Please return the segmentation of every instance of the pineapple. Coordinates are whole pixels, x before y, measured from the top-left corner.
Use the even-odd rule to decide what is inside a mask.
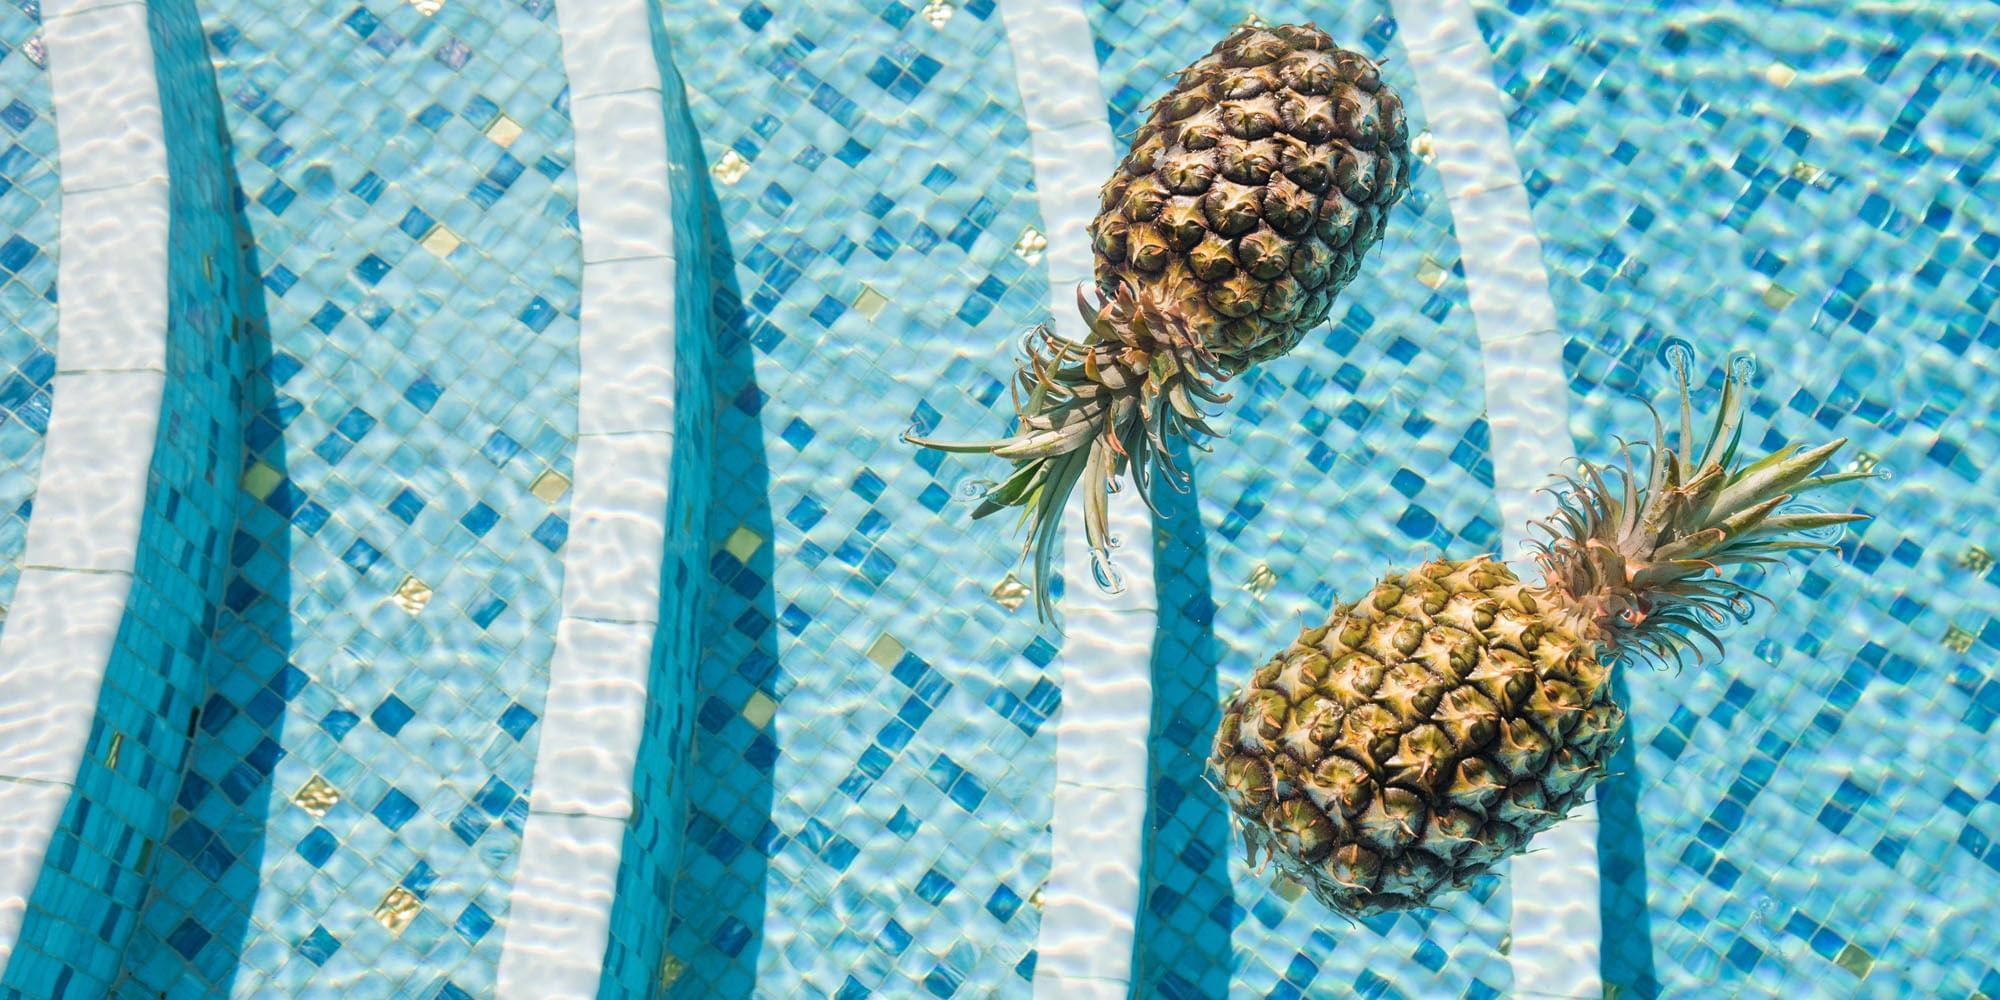
[[[1227,703],[1207,767],[1255,859],[1259,851],[1336,912],[1357,916],[1430,905],[1513,854],[1564,816],[1604,774],[1625,720],[1608,683],[1614,663],[1682,661],[1697,637],[1722,652],[1713,628],[1730,615],[1746,619],[1755,591],[1717,575],[1732,565],[1773,563],[1786,550],[1831,548],[1833,541],[1807,534],[1862,519],[1861,514],[1785,511],[1794,496],[1871,473],[1820,471],[1845,441],[1802,450],[1793,445],[1745,465],[1739,459],[1741,384],[1734,373],[1724,381],[1718,413],[1696,454],[1687,373],[1682,365],[1679,450],[1667,447],[1659,421],[1645,481],[1638,480],[1628,448],[1622,475],[1579,461],[1579,475],[1563,477],[1554,515],[1534,525],[1547,538],[1530,543],[1543,576],[1532,586],[1491,558],[1434,562],[1384,578],[1356,602],[1337,606],[1324,624],[1304,630]]]
[[[1401,100],[1366,56],[1342,49],[1312,25],[1241,27],[1181,74],[1178,84],[1156,104],[1101,194],[1101,208],[1091,227],[1099,298],[1077,297],[1090,334],[1078,344],[1043,329],[1031,333],[1015,382],[1021,429],[1012,439],[950,443],[911,437],[912,443],[955,452],[989,453],[1016,463],[1011,476],[985,494],[973,517],[1023,507],[1037,582],[1038,612],[1049,610],[1046,580],[1061,510],[1080,482],[1086,498],[1084,524],[1091,549],[1104,553],[1108,534],[1105,495],[1130,468],[1145,502],[1156,470],[1178,489],[1183,478],[1169,454],[1170,444],[1194,431],[1210,434],[1200,406],[1228,399],[1215,386],[1257,363],[1285,354],[1326,317],[1334,297],[1352,279],[1408,185],[1408,136]]]

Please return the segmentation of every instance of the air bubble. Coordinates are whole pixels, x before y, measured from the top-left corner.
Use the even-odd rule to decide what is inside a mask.
[[[1116,595],[1124,593],[1125,589],[1122,577],[1113,564],[1109,552],[1103,549],[1093,549],[1091,553],[1093,578],[1098,589],[1106,595]]]
[[[996,482],[988,479],[969,479],[960,483],[954,491],[954,499],[961,503],[977,503],[983,501],[1000,485]]]
[[[1833,524],[1804,531],[1799,533],[1800,540],[1823,544],[1832,544],[1838,542],[1845,534],[1845,526],[1841,524]],[[1807,502],[1795,502],[1784,507],[1779,513],[1790,515],[1812,515],[1829,513],[1827,508]]]
[[[1658,358],[1683,378],[1687,378],[1691,373],[1696,354],[1691,343],[1681,337],[1670,337],[1663,342],[1658,352]]]
[[[1757,374],[1757,364],[1753,355],[1748,353],[1741,353],[1731,356],[1728,363],[1730,377],[1740,384],[1748,385]]]

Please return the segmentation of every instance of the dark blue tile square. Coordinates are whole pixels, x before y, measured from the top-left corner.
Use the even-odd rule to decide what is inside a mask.
[[[309,864],[316,868],[323,866],[332,855],[339,844],[334,835],[324,827],[316,827],[300,841],[297,851]]]
[[[406,524],[411,524],[425,506],[425,501],[408,488],[403,488],[387,505],[390,512]]]
[[[415,715],[414,710],[392,693],[369,716],[376,726],[392,737],[397,735],[401,730]]]
[[[370,813],[391,830],[397,830],[417,813],[417,804],[398,789],[391,787]]]
[[[469,941],[477,942],[491,929],[494,923],[493,918],[476,904],[468,904],[454,924],[454,929]]]
[[[502,713],[497,722],[500,727],[518,742],[537,721],[537,716],[530,710],[518,704],[514,704]]]
[[[476,537],[483,537],[499,521],[499,513],[482,502],[478,502],[460,518],[460,523]]]
[[[299,944],[297,949],[300,955],[311,961],[316,965],[322,965],[340,949],[342,943],[323,927],[316,925],[314,931]]]

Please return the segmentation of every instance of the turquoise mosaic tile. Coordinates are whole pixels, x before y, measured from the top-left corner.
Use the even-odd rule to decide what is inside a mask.
[[[708,571],[709,541],[706,530],[670,530],[662,566],[660,622],[651,664],[645,727],[633,778],[634,813],[623,841],[607,951],[600,977],[601,997],[649,996],[667,971],[667,935],[661,932],[672,919],[675,883],[684,849],[690,792],[689,765],[695,701],[693,688],[704,657],[703,599],[715,586]],[[728,283],[715,283],[711,255],[727,243],[714,229],[721,219],[664,22],[654,9],[652,23],[654,57],[662,74],[675,239],[675,429],[673,463],[670,473],[667,524],[679,527],[707,523],[714,478],[717,344],[711,302],[736,301]],[[764,539],[772,535],[767,513],[746,523]],[[740,351],[730,355],[737,366],[728,379],[739,386],[745,379]],[[761,454],[745,454],[749,469],[763,465]]]
[[[529,789],[557,608],[575,418],[578,252],[570,130],[556,27],[547,2],[447,7],[429,18],[410,5],[210,3],[201,12],[241,213],[255,257],[268,339],[254,365],[224,592],[192,749],[128,963],[127,995],[295,994],[335,986],[385,995],[479,995],[490,992]]]
[[[18,6],[0,4],[0,631],[4,628],[19,570],[52,400],[52,382],[55,370],[57,241],[60,189],[52,108],[37,5]]]
[[[1304,894],[1245,868],[1241,842],[1229,836],[1226,807],[1200,776],[1223,698],[1307,622],[1323,619],[1339,594],[1363,588],[1382,573],[1444,551],[1460,556],[1498,549],[1498,516],[1486,443],[1480,357],[1448,208],[1435,172],[1420,160],[1412,169],[1412,188],[1324,330],[1230,386],[1236,397],[1214,424],[1223,437],[1194,462],[1193,496],[1169,499],[1157,534],[1155,571],[1165,633],[1155,650],[1151,813],[1141,901],[1135,995],[1186,999],[1226,996],[1496,996],[1512,987],[1503,945],[1510,907],[1504,885],[1492,876],[1447,908],[1347,923]],[[1247,13],[1240,5],[1203,1],[1173,15],[1130,1],[1089,5],[1111,121],[1121,147],[1171,73],[1200,57]],[[1258,5],[1256,13],[1269,23],[1314,20],[1342,44],[1387,60],[1383,77],[1404,96],[1413,135],[1423,128],[1423,111],[1386,2],[1339,8],[1283,3]]]
[[[1019,995],[1032,975],[1039,912],[1030,902],[1045,876],[1057,683],[1047,669],[1057,648],[1025,607],[1007,609],[989,595],[1015,565],[1019,543],[1005,523],[970,523],[970,507],[953,499],[964,480],[995,470],[900,444],[904,427],[995,428],[1012,413],[1002,388],[1019,332],[1048,317],[1046,269],[1011,249],[1037,218],[1027,140],[998,13],[988,0],[973,0],[937,27],[907,3],[668,5],[669,37],[704,40],[680,65],[713,191],[715,469],[705,568],[710,587],[695,700],[689,818],[664,966],[676,997]]]
[[[168,1],[151,4],[149,26],[161,90],[179,95],[163,102],[169,184],[167,374],[131,588],[106,672],[81,765],[31,896],[18,945],[0,978],[0,997],[109,996],[127,968],[125,957],[160,858],[213,646],[211,638],[221,600],[235,490],[227,471],[239,463],[245,371],[261,330],[251,271],[243,266],[238,233],[230,225],[228,181],[210,143],[219,126],[220,108],[199,86],[210,79],[191,5]]]
[[[1762,580],[1780,610],[1733,632],[1729,655],[1679,675],[1629,675],[1634,727],[1628,777],[1608,786],[1602,834],[1606,913],[1605,979],[1641,996],[1720,991],[1750,995],[1994,995],[2000,981],[1992,951],[1972,940],[2000,916],[2000,754],[1992,737],[2000,690],[1992,665],[2000,645],[2000,572],[1994,569],[2000,388],[1995,387],[2000,245],[1990,173],[2000,148],[1988,124],[1998,83],[1990,4],[1932,3],[1879,12],[1723,3],[1695,15],[1597,3],[1477,4],[1503,89],[1565,331],[1575,436],[1603,453],[1602,430],[1642,418],[1627,392],[1660,399],[1658,352],[1673,337],[1691,342],[1712,362],[1727,349],[1753,350],[1760,364],[1751,410],[1769,428],[1759,443],[1849,436],[1857,459],[1894,473],[1822,503],[1853,503],[1876,517],[1831,554],[1785,567]]]

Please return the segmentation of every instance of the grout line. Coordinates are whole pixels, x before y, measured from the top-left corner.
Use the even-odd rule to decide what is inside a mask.
[[[135,390],[112,373],[72,374],[111,344],[127,356],[165,357],[168,307],[166,283],[133,272],[166,266],[170,206],[165,183],[168,167],[155,59],[145,5],[134,2],[55,11],[45,24],[44,39],[60,172],[63,178],[90,178],[137,170],[142,178],[62,190],[129,189],[136,196],[124,202],[66,196],[60,209],[57,286],[64,289],[117,288],[122,296],[116,316],[68,294],[58,303],[57,374],[63,377],[54,396],[18,583],[0,646],[0,769],[0,923],[0,972],[4,972],[26,918],[26,909],[87,748],[101,689],[130,594],[164,387],[163,372]]]
[[[1521,552],[1528,518],[1538,512],[1534,491],[1574,453],[1568,433],[1568,391],[1562,368],[1556,313],[1491,61],[1468,0],[1392,0],[1434,139],[1464,265],[1469,298],[1483,351],[1489,439],[1505,554]],[[1602,993],[1599,959],[1602,937],[1596,840],[1596,805],[1592,799],[1536,839],[1541,851],[1511,861],[1512,945],[1508,955],[1516,991],[1524,995],[1596,996]]]
[[[579,326],[578,430],[571,479],[571,529],[563,550],[562,600],[534,771],[530,808],[516,865],[498,968],[496,996],[513,1000],[596,997],[600,994],[623,851],[633,811],[633,783],[651,691],[653,650],[658,639],[663,567],[670,541],[666,519],[674,447],[676,263],[664,92],[651,32],[654,5],[648,0],[601,0],[564,7],[556,13],[570,85],[590,90],[570,100],[577,158],[581,308]]]
[[[1110,497],[1111,532],[1123,542],[1114,555],[1124,592],[1111,594],[1096,584],[1085,535],[1073,518],[1063,531],[1062,572],[1067,588],[1061,609],[1066,633],[1058,658],[1065,699],[1057,720],[1049,873],[1038,934],[1034,994],[1043,997],[1075,997],[1079,982],[1091,981],[1123,998],[1132,970],[1147,794],[1143,782],[1110,786],[1077,780],[1105,769],[1129,768],[1136,762],[1099,760],[1091,748],[1138,747],[1141,775],[1151,716],[1150,652],[1157,620],[1153,588],[1151,517],[1130,488]],[[1002,0],[1001,11],[1028,130],[1041,217],[1050,246],[1046,255],[1053,323],[1061,335],[1080,340],[1084,333],[1069,278],[1092,272],[1087,226],[1096,209],[1098,186],[1114,164],[1113,144],[1089,24],[1080,0]],[[1072,516],[1082,503],[1081,493],[1072,499]]]

